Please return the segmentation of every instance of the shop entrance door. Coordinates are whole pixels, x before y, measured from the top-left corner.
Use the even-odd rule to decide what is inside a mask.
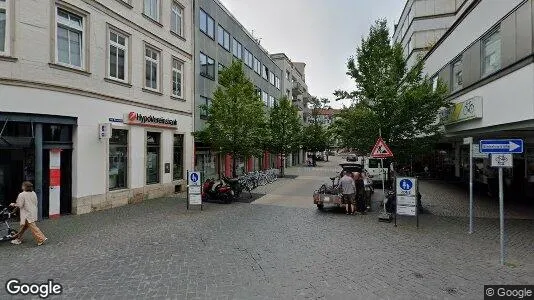
[[[15,153],[20,153],[20,150],[9,149],[0,149],[0,204],[5,205],[16,201],[18,195],[21,191],[21,185],[23,181],[23,163],[22,158]]]

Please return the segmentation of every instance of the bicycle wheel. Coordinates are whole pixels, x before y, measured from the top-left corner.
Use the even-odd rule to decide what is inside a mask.
[[[265,175],[262,175],[259,179],[258,183],[260,187],[261,186],[265,186],[268,183],[267,178]]]

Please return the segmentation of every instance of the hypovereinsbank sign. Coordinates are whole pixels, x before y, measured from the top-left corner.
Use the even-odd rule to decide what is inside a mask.
[[[152,127],[173,128],[177,128],[177,120],[168,118],[158,117],[151,115],[145,115],[134,112],[130,112],[125,115],[124,119],[124,123],[132,125],[147,126]]]

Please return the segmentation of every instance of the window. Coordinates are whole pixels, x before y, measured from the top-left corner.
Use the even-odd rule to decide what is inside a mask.
[[[220,25],[218,25],[218,41],[219,45],[220,45],[227,50],[230,51],[230,36],[228,32]]]
[[[157,132],[147,132],[147,137],[146,144],[147,148],[146,167],[146,184],[152,184],[159,183],[160,179],[160,140],[161,134]]]
[[[56,19],[57,23],[57,39],[56,43],[57,47],[57,56],[56,58],[59,63],[65,64],[76,67],[81,68],[83,67],[83,55],[84,51],[83,34],[84,29],[83,26],[83,17],[74,14],[60,8],[57,8],[57,15]]]
[[[223,71],[226,67],[220,63],[218,63],[218,70],[219,72]]]
[[[269,102],[268,104],[269,99],[268,98],[268,94],[264,91],[262,91],[262,99],[266,107],[267,105],[268,107]]]
[[[184,143],[184,135],[180,134],[176,134],[174,135],[173,152],[173,180],[180,180],[184,178],[184,173],[183,169],[184,165],[183,163]]]
[[[288,71],[286,71],[286,79],[289,80],[290,80],[290,72]]]
[[[275,85],[275,77],[273,72],[269,72],[269,82],[273,85]]]
[[[462,76],[462,72],[463,66],[462,57],[460,57],[460,58],[453,62],[452,65],[452,91],[456,91],[462,88],[463,82]]]
[[[248,67],[253,68],[254,64],[253,63],[253,56],[245,47],[244,50],[244,59],[245,63]]]
[[[208,107],[211,105],[211,99],[210,99],[206,97],[200,96],[201,102],[204,105]],[[200,109],[200,114],[199,114],[201,119],[207,119],[208,117],[208,113],[207,109],[203,108]]]
[[[183,11],[182,7],[175,2],[172,3],[171,12],[171,31],[181,36],[183,36],[183,31],[182,33],[183,27]]]
[[[274,105],[274,103],[275,101],[273,96],[269,95],[269,101],[268,105],[269,107],[273,107]]]
[[[262,92],[260,88],[256,86],[255,89],[258,96],[259,97],[261,98],[262,96]]]
[[[9,44],[9,26],[8,15],[9,0],[8,1],[2,0],[0,0],[0,54],[5,53],[3,54],[7,54],[9,47],[8,42]]]
[[[116,189],[127,188],[128,168],[128,130],[118,129],[112,129],[111,137],[109,140],[109,189],[112,190]]]
[[[241,43],[239,43],[234,37],[232,40],[232,51],[233,55],[239,59],[242,59],[242,47]]]
[[[159,52],[149,47],[145,47],[145,88],[151,89],[153,90],[157,90],[159,86],[159,81],[158,77],[159,71]]]
[[[280,90],[281,86],[280,85],[280,78],[276,76],[275,77],[275,87]]]
[[[286,92],[288,99],[291,99],[291,91],[290,90],[286,90]]]
[[[214,28],[215,23],[213,19],[206,12],[201,9],[200,12],[200,30],[208,36],[213,39],[215,38],[215,32],[214,34],[215,26]]]
[[[209,78],[213,80],[215,79],[215,62],[213,59],[206,55],[201,52],[200,55],[200,62],[201,68],[200,72],[202,76]]]
[[[253,57],[254,70],[257,74],[261,74],[261,64],[257,58],[255,57]]]
[[[262,77],[267,80],[269,80],[269,70],[264,64],[262,67]]]
[[[183,92],[182,88],[183,84],[183,75],[184,77],[183,68],[183,63],[176,59],[173,59],[172,66],[172,95],[179,98],[183,98]]]
[[[127,73],[128,37],[120,33],[113,30],[109,30],[109,65],[108,76],[111,78],[122,81],[127,81]]]
[[[144,0],[144,14],[154,20],[159,22],[159,0]]]
[[[488,75],[500,69],[501,65],[501,37],[499,31],[496,31],[487,37],[482,41],[482,50],[483,60],[482,64],[483,70],[482,69],[483,76]]]

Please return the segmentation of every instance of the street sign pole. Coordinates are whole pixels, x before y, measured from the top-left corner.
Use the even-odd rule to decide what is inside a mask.
[[[473,233],[474,212],[473,205],[473,139],[474,138],[470,137],[464,139],[464,144],[468,144],[469,146],[469,164],[470,168],[469,177],[469,234]]]
[[[187,210],[189,210],[189,183],[187,186],[187,195],[186,193],[187,199]],[[188,182],[189,180],[189,170],[187,170],[186,173],[188,177]]]
[[[504,215],[503,194],[503,168],[499,166],[499,203],[500,225],[500,246],[501,254],[500,259],[501,265],[504,265]]]

